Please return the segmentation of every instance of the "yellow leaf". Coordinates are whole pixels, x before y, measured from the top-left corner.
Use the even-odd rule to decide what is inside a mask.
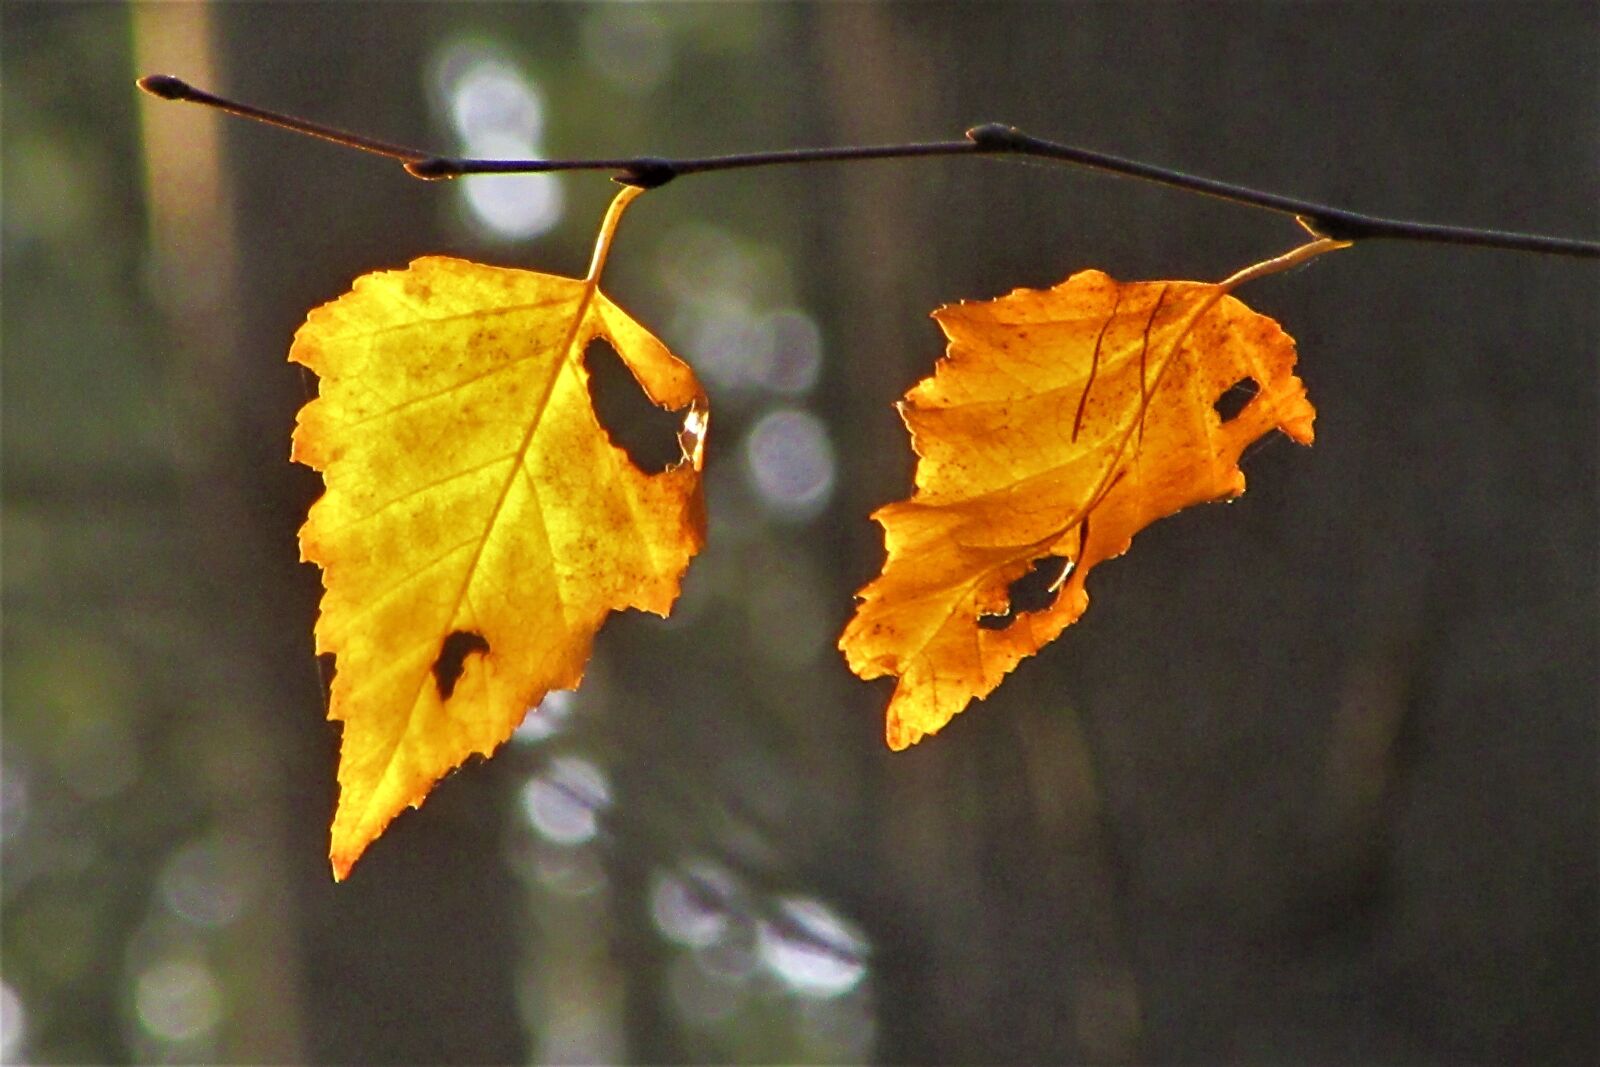
[[[420,804],[435,782],[473,753],[490,754],[549,690],[578,685],[596,632],[610,611],[633,607],[667,615],[678,593],[680,577],[704,540],[700,471],[707,404],[692,371],[600,291],[597,283],[619,215],[639,189],[621,192],[606,216],[588,277],[575,279],[434,257],[358,279],[349,293],[311,312],[288,355],[320,376],[319,396],[299,413],[292,456],[323,473],[327,492],[312,508],[300,535],[302,558],[321,565],[325,590],[316,629],[317,651],[337,657],[329,718],[344,722],[330,856],[338,880],[400,810]],[[638,471],[600,425],[591,402],[582,353],[595,337],[607,339],[655,404],[686,413],[681,463],[655,476]]]
[[[901,750],[942,727],[974,698],[984,698],[1022,660],[1059,635],[1088,606],[1084,578],[1097,563],[1124,553],[1137,530],[1192,503],[1237,497],[1246,486],[1237,462],[1244,447],[1275,427],[1301,443],[1311,443],[1314,412],[1294,371],[1294,342],[1273,322],[1226,294],[1237,285],[1344,245],[1322,239],[1240,272],[1221,283],[1159,282],[1118,283],[1099,271],[1084,271],[1045,291],[1020,289],[996,300],[948,305],[933,312],[950,343],[934,374],[912,388],[899,406],[919,459],[912,498],[880,508],[873,517],[884,527],[887,557],[882,574],[859,592],[860,604],[838,643],[853,671],[863,678],[899,677],[887,714],[886,742]],[[1061,559],[1052,603],[1036,611],[1017,611],[1006,626],[983,624],[1007,617],[1011,584],[1049,556]],[[1224,392],[1247,378],[1259,391],[1236,416],[1225,421],[1213,405]]]

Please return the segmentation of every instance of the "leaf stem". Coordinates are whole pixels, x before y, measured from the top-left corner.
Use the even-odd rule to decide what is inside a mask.
[[[1337,240],[1319,235],[1316,240],[1298,246],[1280,255],[1257,263],[1236,272],[1216,285],[1226,294],[1246,282],[1291,269],[1327,252],[1350,247],[1354,242],[1347,240]]]
[[[591,288],[597,285],[614,239],[616,230],[622,215],[631,202],[646,191],[643,187],[629,185],[621,189],[610,204],[604,216],[598,233],[590,267],[585,280]]]
[[[645,156],[620,158],[501,160],[445,157],[355,134],[343,130],[212,94],[169,75],[152,75],[139,79],[138,87],[164,99],[189,101],[402,162],[409,174],[427,181],[477,174],[510,174],[589,170],[610,171],[620,184],[652,189],[684,175],[779,165],[940,156],[1007,156],[1046,159],[1108,172],[1296,217],[1314,235],[1343,242],[1383,239],[1483,247],[1585,258],[1600,258],[1600,241],[1447,225],[1370,215],[1035,137],[1008,125],[993,123],[972,127],[961,140],[777,150],[679,159]]]

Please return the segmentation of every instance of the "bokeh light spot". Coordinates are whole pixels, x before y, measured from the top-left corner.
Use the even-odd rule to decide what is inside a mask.
[[[866,974],[865,941],[848,923],[820,902],[809,898],[788,898],[779,902],[779,919],[763,920],[758,927],[758,949],[762,962],[793,991],[804,996],[823,998],[838,996],[854,988]]]
[[[528,781],[522,791],[523,810],[531,825],[547,840],[560,845],[577,845],[593,840],[598,830],[598,813],[610,805],[611,795],[609,784],[603,772],[591,762],[575,755],[554,758],[545,770]]]
[[[556,690],[548,693],[538,705],[530,709],[513,733],[512,741],[530,745],[539,743],[557,735],[567,726],[575,708],[576,693],[571,690]]]
[[[749,478],[759,497],[768,508],[782,517],[797,519],[810,518],[823,509],[831,494],[835,477],[835,457],[825,424],[809,412],[784,408],[763,416],[750,431],[745,443],[744,455]]]
[[[511,63],[490,55],[469,55],[449,89],[451,120],[462,140],[475,146],[502,137],[516,137],[527,142],[538,141],[543,131],[544,108],[536,90]]]
[[[696,369],[712,388],[723,390],[745,389],[754,384],[761,367],[768,362],[771,345],[771,335],[764,330],[762,321],[737,300],[731,300],[722,305],[699,309],[691,314],[688,350],[694,353]]]
[[[433,63],[434,82],[465,156],[496,159],[525,159],[543,156],[544,99],[536,83],[494,47],[478,41],[460,41],[443,48]],[[565,207],[560,179],[553,174],[467,176],[454,183],[472,221],[491,236],[509,239],[527,239],[547,232],[560,222]]]
[[[765,336],[764,361],[757,370],[756,376],[761,387],[783,396],[798,397],[812,391],[818,379],[822,361],[821,331],[811,316],[797,309],[783,309],[766,316],[761,325]]]
[[[167,908],[175,915],[198,926],[214,928],[228,925],[243,913],[251,897],[255,877],[249,856],[242,845],[230,840],[209,839],[190,844],[179,850],[164,867],[159,880],[160,893]]]
[[[530,238],[546,232],[558,225],[564,210],[564,196],[556,175],[526,174],[522,175],[484,175],[468,176],[458,180],[461,194],[474,217],[495,235],[508,238]],[[530,145],[512,138],[485,140],[492,147],[472,153],[487,158],[528,158],[538,155]]]
[[[731,876],[723,868],[697,861],[680,872],[658,872],[653,881],[650,901],[653,920],[664,937],[678,944],[693,948],[710,946],[721,938],[729,926],[728,903],[738,889]]]
[[[202,961],[186,958],[171,958],[153,964],[138,976],[135,987],[135,998],[139,1020],[144,1029],[154,1037],[167,1042],[182,1043],[202,1038],[216,1028],[221,1016],[221,994],[211,970]]]
[[[630,95],[642,96],[654,90],[671,69],[673,51],[666,27],[660,14],[652,8],[630,4],[599,4],[588,7],[581,29],[584,57],[589,66],[604,79]]]

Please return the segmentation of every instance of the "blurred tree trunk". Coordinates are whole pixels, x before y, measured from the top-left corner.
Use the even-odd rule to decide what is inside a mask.
[[[863,896],[877,946],[875,978],[879,999],[880,1057],[887,1062],[1049,1062],[1066,1058],[1116,1062],[1134,1055],[1135,992],[1118,940],[1094,779],[1084,742],[1070,718],[1030,714],[1022,721],[988,720],[958,748],[937,741],[894,757],[877,748],[875,806],[881,859],[874,867],[892,888]],[[905,491],[908,451],[890,401],[929,368],[941,345],[925,313],[951,297],[947,269],[968,226],[949,226],[948,183],[914,163],[854,168],[838,176],[837,247],[840,283],[833,312],[850,327],[842,361],[850,378],[842,396],[855,410],[839,422],[863,427],[845,449],[846,512],[859,515]],[[1001,55],[940,56],[912,19],[889,7],[849,4],[817,11],[834,140],[857,144],[959,132],[933,125],[951,113],[936,75],[948,61],[1003,69]],[[881,715],[882,686],[861,700],[865,716]],[[1044,21],[1035,10],[1012,9],[1007,20]],[[880,550],[862,553],[862,574],[881,561]]]
[[[357,273],[383,265],[364,255],[360,234],[381,234],[402,217],[419,250],[430,246],[430,216],[437,208],[391,167],[347,151],[303,143],[290,153],[254,151],[276,132],[234,124],[227,131],[238,188],[238,343],[217,385],[224,406],[230,494],[235,500],[233,573],[268,690],[255,695],[271,730],[285,737],[291,881],[299,888],[305,1043],[314,1062],[484,1063],[525,1061],[528,1043],[516,1007],[520,889],[504,863],[502,828],[507,810],[507,768],[493,763],[440,785],[424,819],[400,818],[407,840],[376,844],[344,886],[332,885],[325,853],[338,729],[326,722],[309,633],[319,588],[315,570],[296,563],[295,531],[319,487],[314,475],[286,460],[294,410],[315,391],[314,380],[284,363],[289,340],[306,310],[343,292]],[[426,8],[395,8],[393,17],[374,21],[363,6],[275,5],[267,19],[255,5],[219,6],[224,91],[397,139],[425,140],[427,48],[432,44]]]
[[[181,420],[169,431],[178,442],[180,544],[192,555],[182,580],[194,583],[197,593],[189,613],[196,640],[186,645],[185,681],[196,707],[208,710],[193,743],[183,746],[198,766],[211,816],[254,865],[259,904],[218,947],[226,973],[243,978],[220,1051],[227,1060],[280,1061],[303,1059],[296,951],[292,943],[297,917],[285,873],[286,806],[282,676],[259,650],[283,616],[274,612],[278,599],[243,596],[260,562],[248,500],[251,482],[239,468],[230,414],[253,399],[240,395],[239,331],[233,315],[242,270],[234,224],[234,169],[226,165],[218,115],[185,115],[141,99],[144,114],[149,244],[156,290],[164,299],[172,352],[171,388]],[[196,68],[186,73],[202,85],[218,77],[213,10],[196,4],[162,9],[150,6],[130,9],[135,70],[160,69],[158,56],[191,55]]]

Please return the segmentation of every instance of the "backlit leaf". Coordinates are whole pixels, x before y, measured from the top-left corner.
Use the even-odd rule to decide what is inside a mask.
[[[707,405],[692,371],[598,289],[598,279],[619,213],[639,190],[622,191],[606,217],[588,278],[576,279],[434,257],[358,279],[349,293],[310,313],[288,357],[317,372],[320,395],[301,411],[294,437],[293,458],[322,471],[327,489],[300,532],[302,556],[321,565],[325,590],[316,630],[317,650],[337,658],[329,716],[343,723],[331,860],[338,879],[400,810],[420,803],[436,781],[472,754],[490,754],[549,690],[578,685],[596,632],[610,611],[632,607],[667,615],[678,593],[680,577],[704,538],[699,474]],[[685,410],[682,462],[657,475],[638,471],[602,427],[592,407],[583,353],[593,338],[607,339],[653,402],[665,409]]]
[[[1309,445],[1315,413],[1294,370],[1295,344],[1276,324],[1226,294],[1241,282],[1294,265],[1341,244],[1323,239],[1240,272],[1222,283],[1115,281],[1097,270],[1078,273],[1048,291],[1020,289],[996,300],[945,305],[933,314],[950,342],[933,375],[910,389],[900,407],[919,459],[912,498],[880,508],[873,517],[884,527],[887,557],[882,574],[861,590],[858,610],[839,641],[851,668],[863,678],[898,677],[887,715],[886,741],[899,750],[940,729],[972,700],[991,693],[1011,669],[1077,620],[1088,604],[1084,579],[1096,564],[1124,553],[1139,529],[1190,504],[1237,497],[1246,486],[1237,462],[1244,447],[1274,428]],[[1059,560],[1051,603],[1008,616],[1011,584],[1051,556]],[[1256,395],[1228,420],[1213,405],[1240,382],[1254,382]]]

